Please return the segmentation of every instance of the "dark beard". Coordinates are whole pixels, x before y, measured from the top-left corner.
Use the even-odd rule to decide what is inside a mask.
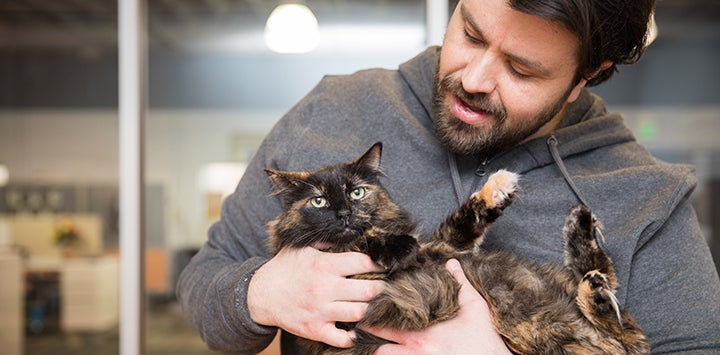
[[[486,158],[491,157],[518,144],[537,131],[560,112],[573,86],[571,86],[562,97],[542,112],[532,121],[512,123],[508,121],[507,112],[503,105],[493,103],[486,93],[469,93],[465,91],[460,81],[448,76],[441,81],[436,77],[436,81],[433,105],[436,127],[436,134],[439,140],[453,153],[464,155],[474,155]],[[469,105],[492,114],[494,122],[491,127],[478,127],[464,123],[453,115],[451,111],[444,104],[444,98],[454,95]]]

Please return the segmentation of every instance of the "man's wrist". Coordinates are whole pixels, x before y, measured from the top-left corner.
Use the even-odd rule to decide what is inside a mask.
[[[272,307],[266,307],[268,298],[263,293],[264,290],[268,289],[264,283],[264,276],[263,269],[266,264],[262,264],[252,273],[248,277],[246,304],[249,316],[256,324],[263,326],[276,326],[272,312]]]

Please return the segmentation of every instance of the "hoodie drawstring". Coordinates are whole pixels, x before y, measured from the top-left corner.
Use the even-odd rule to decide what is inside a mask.
[[[448,151],[448,159],[451,176],[454,189],[459,205],[461,205],[465,199],[458,167],[457,164],[456,159],[454,154]]]
[[[592,211],[590,206],[582,196],[574,182],[571,178],[558,151],[557,144],[557,138],[552,134],[547,140],[547,145],[554,161],[556,165],[559,169],[564,179],[579,201],[591,211]],[[600,224],[596,216],[592,214],[594,228],[596,233],[601,237],[601,242],[605,242],[604,236],[600,228]]]
[[[481,174],[476,171],[474,179],[471,186],[470,193],[467,193],[463,188],[456,157],[452,152],[448,151],[448,160],[452,181],[453,187],[458,201],[458,205],[461,206],[465,201],[470,194],[475,191],[479,183]],[[489,160],[485,159],[481,166],[485,166]]]
[[[589,208],[588,204],[583,198],[580,194],[579,191],[570,176],[559,153],[557,146],[557,140],[555,136],[551,135],[547,140],[547,144],[553,159],[557,167],[559,168],[562,175],[572,191],[581,203]]]

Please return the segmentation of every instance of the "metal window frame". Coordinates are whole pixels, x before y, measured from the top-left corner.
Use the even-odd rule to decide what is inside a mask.
[[[144,216],[143,199],[143,157],[144,153],[143,130],[146,108],[147,26],[147,6],[145,0],[118,0],[119,90],[118,108],[119,112],[119,189],[120,279],[120,355],[145,354],[144,250],[143,221]]]

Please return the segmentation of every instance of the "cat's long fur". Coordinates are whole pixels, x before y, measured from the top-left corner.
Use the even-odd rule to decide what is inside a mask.
[[[564,266],[531,264],[507,251],[491,251],[481,247],[487,229],[513,200],[517,189],[517,175],[506,171],[494,173],[481,190],[475,193],[438,228],[430,242],[419,244],[413,235],[414,227],[407,212],[394,203],[380,183],[381,144],[378,143],[352,163],[331,165],[312,172],[285,172],[266,170],[283,202],[284,212],[269,224],[269,247],[274,254],[284,247],[325,246],[329,252],[362,251],[389,271],[382,274],[358,275],[364,278],[380,278],[386,281],[386,290],[371,301],[365,317],[356,324],[337,324],[345,328],[355,327],[357,339],[352,349],[339,349],[317,342],[307,341],[309,352],[316,354],[371,354],[385,341],[362,330],[365,325],[408,330],[422,329],[455,316],[458,310],[457,297],[459,286],[443,265],[450,258],[457,258],[471,283],[487,301],[497,330],[512,352],[524,354],[649,354],[648,342],[638,324],[617,302],[614,292],[618,284],[611,260],[598,245],[594,235],[595,221],[587,206],[577,206],[571,210],[562,231],[565,243]]]

